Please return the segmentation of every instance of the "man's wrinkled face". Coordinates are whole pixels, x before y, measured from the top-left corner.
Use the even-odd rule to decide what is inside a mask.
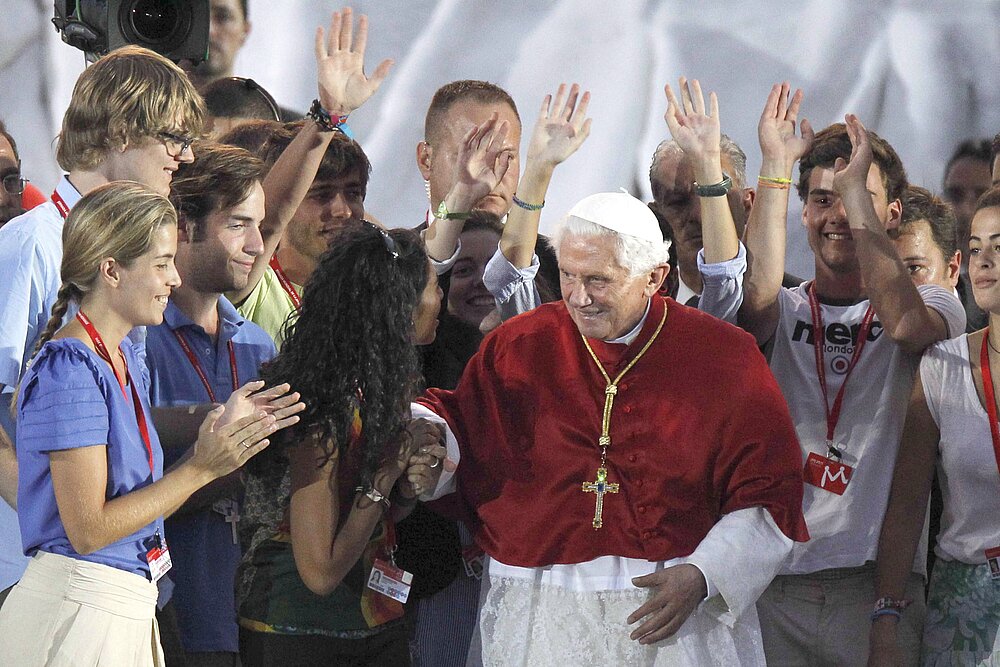
[[[487,211],[499,217],[506,215],[510,209],[519,178],[519,148],[521,137],[521,125],[513,109],[507,103],[485,104],[474,101],[458,101],[448,109],[438,136],[428,143],[422,142],[418,148],[418,165],[423,176],[430,184],[431,202],[435,206],[444,199],[456,181],[455,168],[460,149],[460,142],[472,127],[488,122],[493,113],[497,113],[501,122],[506,121],[510,125],[503,151],[510,153],[511,160],[505,176],[490,193],[472,207],[476,210]]]
[[[696,270],[696,256],[703,246],[702,237],[702,223],[699,198],[696,193],[694,172],[689,160],[682,154],[668,153],[661,158],[654,178],[656,182],[653,189],[655,210],[670,226],[679,262],[686,270]],[[747,213],[743,203],[743,191],[735,187],[728,193],[727,198],[737,231],[738,236],[742,236]],[[725,173],[732,174],[733,166],[727,155],[721,155],[722,168]]]
[[[618,263],[615,236],[588,237],[568,234],[560,243],[558,255],[561,295],[575,324],[584,336],[602,340],[610,340],[620,337],[633,329],[645,312],[648,300],[659,288],[666,274],[666,267],[658,267],[648,274],[634,276]]]
[[[0,179],[4,179],[0,183],[7,184],[17,183],[15,190],[20,189],[21,177],[20,164],[9,141],[4,136],[0,134]],[[4,185],[0,185],[0,225],[4,224],[11,219],[23,213],[21,193],[9,191]]]

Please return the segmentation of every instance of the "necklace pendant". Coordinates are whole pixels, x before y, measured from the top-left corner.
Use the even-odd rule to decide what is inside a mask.
[[[609,493],[614,494],[619,493],[619,484],[615,483],[607,482],[607,471],[606,467],[602,466],[597,469],[595,482],[583,482],[582,487],[583,492],[595,493],[595,511],[592,523],[594,529],[600,529],[603,525],[603,502],[605,494]]]

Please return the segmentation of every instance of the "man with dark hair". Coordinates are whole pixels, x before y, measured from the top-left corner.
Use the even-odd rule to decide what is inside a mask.
[[[197,65],[187,70],[192,83],[200,90],[219,79],[233,76],[233,67],[237,54],[244,44],[252,29],[248,13],[248,0],[210,0],[210,20],[208,58]]]
[[[21,165],[15,141],[7,131],[2,121],[0,121],[0,227],[11,219],[22,214],[25,210],[22,203],[22,196],[26,183],[21,174]]]
[[[929,191],[918,186],[910,185],[906,189],[902,203],[902,217],[898,228],[889,234],[903,263],[915,285],[935,284],[953,291],[958,283],[961,256],[958,250],[956,235],[956,219],[952,207]]]
[[[943,182],[943,199],[953,206],[958,224],[958,239],[963,255],[963,265],[968,268],[968,238],[971,219],[977,200],[990,186],[992,153],[990,140],[986,139],[964,141],[957,146],[946,165]]]
[[[975,303],[968,275],[969,251],[969,238],[971,219],[978,198],[990,187],[992,150],[988,139],[962,141],[947,162],[943,183],[943,197],[954,209],[957,225],[956,232],[958,247],[961,252],[961,277],[957,289],[967,314],[967,330],[971,332],[986,327],[987,316]]]
[[[747,225],[745,261],[728,260],[732,301],[740,303],[738,321],[768,353],[769,363],[789,406],[800,442],[806,484],[803,505],[811,540],[794,546],[791,557],[757,603],[768,664],[865,665],[873,608],[879,607],[876,623],[897,622],[906,663],[917,662],[922,625],[924,557],[919,555],[907,585],[907,600],[874,600],[874,563],[877,553],[877,529],[884,517],[906,405],[921,352],[930,344],[964,332],[964,311],[952,290],[932,284],[915,286],[887,233],[899,226],[907,183],[904,167],[894,149],[852,115],[814,135],[804,120],[800,137],[795,132],[802,91],[790,96],[788,83],[773,86],[759,123],[759,134],[763,155],[757,197]],[[792,289],[780,287],[785,251],[787,202],[794,162],[801,158],[798,191],[804,204],[802,218],[815,259],[815,279]],[[718,165],[704,113],[685,99],[685,130],[693,123],[707,129],[688,134],[688,143],[704,165]],[[731,222],[716,217],[707,221],[705,238],[737,245]],[[707,179],[702,201],[717,194]]]
[[[173,181],[170,198],[178,212],[178,247],[174,263],[183,283],[173,290],[161,325],[147,329],[146,358],[150,376],[150,400],[158,428],[177,411],[203,413],[214,404],[226,402],[232,392],[258,377],[260,365],[275,356],[274,342],[261,328],[241,318],[223,293],[244,288],[256,257],[265,251],[259,227],[264,217],[263,163],[241,148],[207,143],[195,145],[200,160],[179,170]],[[238,639],[233,582],[241,554],[234,532],[239,513],[240,479],[235,474],[206,488],[166,521],[174,570],[169,575],[175,585],[173,596],[181,639],[188,666],[238,665]],[[178,446],[164,448],[165,465],[172,465],[186,453],[196,435],[184,442],[172,427]]]
[[[310,165],[308,173],[304,167],[298,178],[304,181],[307,189],[280,236],[281,242],[268,261],[263,255],[255,261],[261,265],[260,275],[251,274],[251,283],[231,295],[241,314],[265,329],[279,347],[284,338],[283,328],[289,314],[296,309],[302,289],[334,235],[350,219],[364,219],[364,203],[370,171],[370,164],[360,145],[338,132],[331,134],[317,164]],[[275,127],[261,149],[260,156],[271,171],[301,131],[315,126],[312,120],[306,120]],[[270,239],[278,236],[272,231],[264,230]]]
[[[344,120],[377,90],[392,64],[389,60],[382,61],[370,77],[364,74],[364,46],[367,40],[367,17],[360,16],[356,41],[351,11],[346,9],[333,15],[328,35],[322,32],[316,46],[320,98],[315,101],[309,119],[284,126],[274,126],[265,143],[255,152],[270,168],[264,181],[267,211],[261,230],[264,241],[264,252],[256,257],[246,285],[228,295],[242,316],[262,327],[280,349],[286,320],[297,310],[302,289],[334,234],[350,218],[364,218],[364,204],[370,168],[368,160],[360,146],[345,134]]]
[[[237,77],[227,77],[215,81],[207,86],[202,92],[210,119],[212,137],[217,139],[243,122],[253,119],[280,121],[280,112],[272,96],[254,80]]]
[[[248,0],[210,0],[210,20],[208,58],[194,66],[188,66],[186,71],[196,87],[205,94],[212,83],[225,78],[233,77],[233,69],[236,58],[250,34],[252,27],[248,12]],[[278,120],[291,121],[301,118],[303,113],[277,106]]]

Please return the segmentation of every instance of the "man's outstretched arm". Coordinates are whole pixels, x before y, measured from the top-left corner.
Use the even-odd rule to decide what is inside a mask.
[[[744,282],[744,298],[739,314],[739,325],[754,336],[760,346],[765,344],[773,337],[778,321],[778,298],[784,273],[786,245],[786,222],[793,164],[812,146],[813,132],[808,120],[802,119],[800,136],[796,135],[797,118],[803,95],[799,89],[789,98],[790,88],[788,83],[773,85],[766,102],[758,126],[758,133],[762,154],[759,187],[748,219],[744,240],[747,249],[748,267]]]

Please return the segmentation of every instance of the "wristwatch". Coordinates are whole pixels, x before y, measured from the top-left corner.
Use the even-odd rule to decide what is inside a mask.
[[[365,496],[375,504],[379,504],[383,505],[383,509],[387,512],[390,508],[391,504],[388,497],[382,493],[376,488],[374,486],[367,490],[363,487],[360,486],[355,489],[356,492],[363,492]]]
[[[729,175],[723,173],[723,180],[717,184],[705,185],[701,185],[696,182],[694,184],[697,195],[701,197],[714,197],[725,196],[732,187],[732,181]]]
[[[443,220],[466,220],[471,216],[471,212],[450,212],[444,200],[443,199],[440,203],[434,216],[435,218]]]

